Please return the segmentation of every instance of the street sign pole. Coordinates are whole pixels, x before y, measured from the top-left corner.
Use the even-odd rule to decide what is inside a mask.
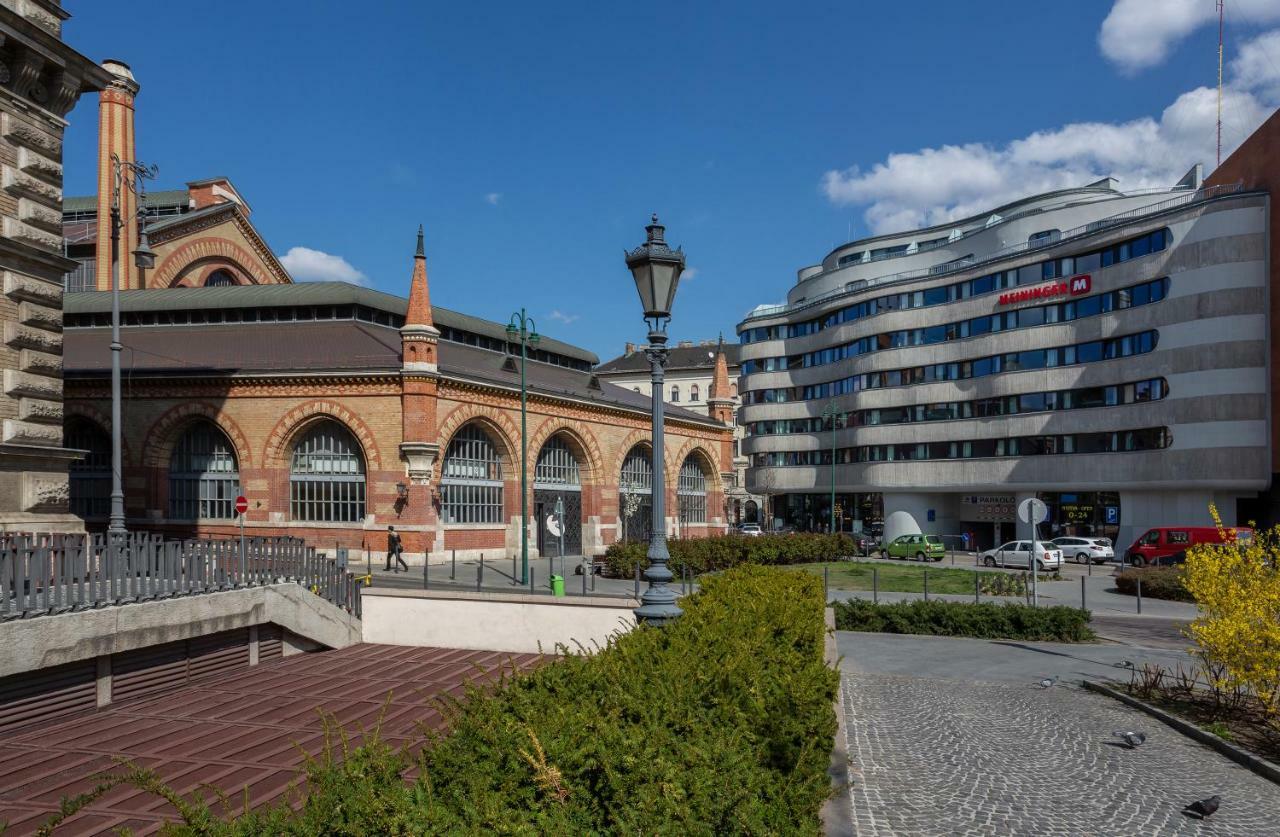
[[[1048,510],[1046,504],[1034,496],[1021,502],[1018,508],[1018,516],[1024,522],[1031,524],[1032,528],[1031,550],[1029,557],[1029,569],[1031,573],[1032,585],[1032,602],[1034,607],[1038,607],[1038,574],[1036,566],[1036,548],[1038,544],[1038,525],[1048,518]]]
[[[558,496],[556,502],[555,511],[558,524],[559,524],[559,550],[561,562],[561,577],[564,577],[566,568],[565,549],[565,525],[563,496]]]
[[[240,585],[246,585],[248,580],[244,525],[245,515],[248,509],[248,502],[246,497],[239,495],[235,501],[235,509],[239,518],[240,536]]]

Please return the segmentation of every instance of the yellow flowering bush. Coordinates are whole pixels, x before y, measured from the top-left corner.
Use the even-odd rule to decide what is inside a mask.
[[[1280,712],[1280,527],[1254,534],[1252,538],[1238,539],[1236,531],[1223,525],[1216,508],[1211,505],[1210,511],[1224,543],[1194,545],[1187,553],[1184,583],[1200,607],[1201,615],[1191,624],[1190,633],[1202,653],[1222,675],[1217,687],[1244,686],[1259,699],[1265,711],[1273,716]]]

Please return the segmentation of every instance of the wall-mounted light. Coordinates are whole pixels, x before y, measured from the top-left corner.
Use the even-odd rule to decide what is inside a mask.
[[[397,498],[402,501],[408,500],[408,486],[403,482],[397,482],[395,486],[396,488]]]

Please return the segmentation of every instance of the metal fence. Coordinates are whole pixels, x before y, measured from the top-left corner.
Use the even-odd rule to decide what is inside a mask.
[[[298,538],[253,538],[241,540],[167,540],[157,534],[135,532],[115,538],[102,534],[0,533],[0,620],[57,614],[97,607],[147,601],[283,582],[296,582],[332,604],[361,617],[360,580]]]

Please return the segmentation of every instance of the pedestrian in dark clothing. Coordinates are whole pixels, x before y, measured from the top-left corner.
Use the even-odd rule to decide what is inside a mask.
[[[392,569],[391,564],[393,558],[398,563],[395,572],[399,573],[402,567],[407,573],[408,567],[401,557],[403,550],[401,539],[399,534],[395,532],[394,526],[388,526],[387,556],[385,569],[389,571]]]

